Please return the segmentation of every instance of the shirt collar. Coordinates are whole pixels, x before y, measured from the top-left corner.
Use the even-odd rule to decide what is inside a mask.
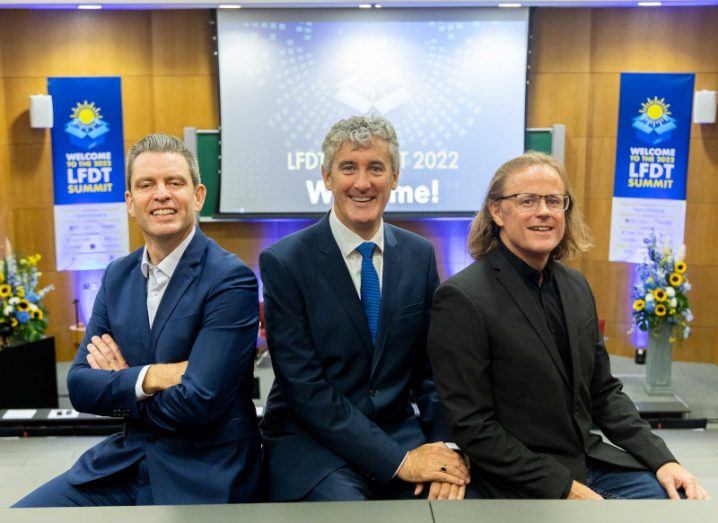
[[[358,246],[367,241],[375,243],[379,252],[383,253],[384,247],[384,228],[383,219],[381,219],[379,228],[373,237],[369,240],[365,240],[355,233],[340,221],[332,208],[330,212],[329,221],[331,232],[342,254],[345,259],[356,250]]]
[[[550,257],[543,271],[538,271],[517,256],[507,248],[499,238],[499,248],[506,258],[517,271],[522,278],[538,286],[539,282],[543,279],[542,285],[547,282],[550,282],[552,277],[553,261]]]
[[[196,232],[196,226],[193,226],[191,233],[166,257],[156,266],[153,266],[150,262],[146,244],[143,250],[142,260],[140,268],[145,278],[147,278],[149,273],[149,268],[157,268],[159,269],[170,278],[171,278],[180,260]]]

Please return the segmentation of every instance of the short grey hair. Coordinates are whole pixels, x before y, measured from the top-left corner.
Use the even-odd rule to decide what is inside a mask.
[[[199,168],[197,160],[195,156],[186,146],[183,141],[176,137],[168,134],[157,133],[148,135],[133,144],[128,153],[126,163],[126,190],[130,191],[132,175],[134,164],[138,156],[145,152],[170,153],[177,153],[182,155],[186,159],[194,188],[201,183]]]
[[[398,140],[396,132],[392,124],[386,119],[380,116],[354,116],[337,122],[330,128],[322,145],[322,150],[324,157],[323,165],[326,171],[330,172],[335,153],[346,143],[351,143],[354,149],[366,148],[370,147],[372,138],[379,138],[386,141],[389,149],[392,170],[395,174],[399,171],[400,159]]]

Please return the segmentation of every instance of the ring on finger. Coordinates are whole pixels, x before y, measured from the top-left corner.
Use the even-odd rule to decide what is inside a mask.
[[[447,472],[447,467],[446,465],[442,465],[439,470],[444,473]]]

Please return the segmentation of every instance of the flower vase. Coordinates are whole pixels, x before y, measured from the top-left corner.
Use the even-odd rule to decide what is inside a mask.
[[[655,332],[649,332],[646,365],[646,371],[644,383],[644,389],[650,395],[661,395],[672,394],[673,391],[671,383],[672,357],[672,343],[670,339],[673,329],[671,325],[663,322]]]

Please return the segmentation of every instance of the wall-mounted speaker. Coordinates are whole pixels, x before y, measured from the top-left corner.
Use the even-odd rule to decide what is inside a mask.
[[[716,122],[716,91],[701,90],[694,93],[693,116],[693,122],[697,124],[711,124]]]
[[[32,128],[53,128],[53,110],[52,97],[49,95],[44,95],[30,95],[30,124]]]

